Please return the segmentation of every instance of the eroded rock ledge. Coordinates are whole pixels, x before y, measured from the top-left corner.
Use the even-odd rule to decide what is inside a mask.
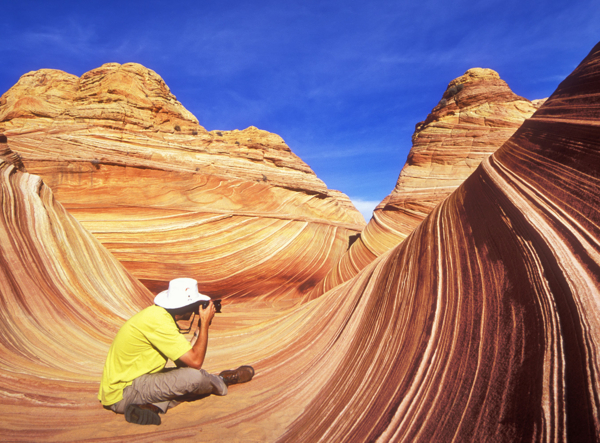
[[[307,165],[296,156],[279,136],[252,127],[239,131],[206,131],[176,99],[159,75],[141,65],[109,63],[78,77],[60,71],[44,70],[29,73],[0,98],[0,130],[8,136],[11,149],[20,155],[28,171],[41,176],[59,201],[119,259],[132,273],[154,291],[162,290],[169,280],[183,274],[195,277],[206,293],[223,297],[279,298],[285,296],[293,298],[308,290],[319,281],[346,250],[349,237],[362,229],[365,221],[343,193],[329,190]],[[301,282],[289,293],[281,284],[286,281]]]

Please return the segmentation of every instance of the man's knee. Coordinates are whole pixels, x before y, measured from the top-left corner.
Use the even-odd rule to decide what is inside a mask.
[[[203,369],[196,370],[192,369],[195,373],[191,377],[194,381],[195,387],[192,392],[199,395],[210,394],[214,394],[222,396],[227,394],[227,387],[221,378],[215,375],[209,373]]]
[[[211,375],[204,369],[184,368],[175,368],[153,374],[148,374],[135,379],[132,387],[137,396],[135,400],[139,400],[143,403],[152,403],[160,401],[173,400],[189,394],[194,395],[205,395],[214,393],[218,395],[226,395],[226,386],[218,376]],[[223,393],[223,386],[225,390]]]
[[[213,381],[210,374],[206,371],[202,369],[186,368],[180,368],[178,371],[178,383],[182,384],[179,389],[182,394],[196,394],[200,395],[207,394],[211,394],[213,390]]]
[[[207,378],[208,374],[205,370],[201,369],[196,369],[188,367],[184,367],[186,368],[181,368],[177,369],[178,377],[183,377],[187,382],[196,384],[200,383]]]

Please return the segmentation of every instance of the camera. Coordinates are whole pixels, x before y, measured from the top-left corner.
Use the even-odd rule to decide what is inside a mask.
[[[221,300],[219,299],[217,300],[212,300],[213,304],[215,307],[216,314],[217,313],[221,313]],[[208,307],[210,300],[204,300],[200,301],[200,307],[201,305],[203,310],[204,309]]]

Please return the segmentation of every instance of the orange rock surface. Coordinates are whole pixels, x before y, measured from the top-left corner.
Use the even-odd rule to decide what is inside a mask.
[[[26,173],[19,157],[0,139],[0,307],[0,412],[3,418],[0,427],[1,440],[37,441],[47,439],[60,440],[61,430],[69,420],[69,416],[81,410],[83,397],[90,407],[96,386],[101,355],[106,352],[118,325],[135,313],[139,306],[150,303],[152,296],[147,289],[127,272],[112,255],[57,202],[52,192],[39,177]],[[44,423],[38,421],[34,414],[41,411],[51,417],[58,408],[61,412],[56,421],[51,418]]]
[[[207,132],[170,92],[163,80],[155,72],[136,64],[113,64],[104,65],[79,77],[53,70],[41,70],[24,75],[17,84],[0,98],[0,129],[9,137],[11,148],[20,155],[29,172],[40,175],[52,189],[57,199],[139,279],[155,292],[164,289],[169,280],[185,274],[197,278],[204,293],[221,297],[248,297],[266,299],[293,298],[305,292],[321,279],[347,249],[349,237],[363,229],[364,220],[344,194],[330,190],[290,149],[279,136],[251,127],[244,130]],[[298,284],[293,286],[283,284],[292,281]]]
[[[442,98],[425,120],[417,124],[412,138],[413,145],[393,191],[377,207],[370,222],[339,263],[306,298],[314,298],[352,277],[377,257],[389,250],[405,239],[440,202],[450,194],[477,168],[480,163],[503,144],[517,129],[545,100],[537,100],[535,104],[513,93],[507,84],[491,69],[474,68],[450,82]]]
[[[600,434],[600,82],[600,44],[503,146],[487,159],[398,246],[381,255],[350,280],[308,303],[279,311],[251,299],[228,305],[211,329],[206,368],[211,371],[244,363],[254,364],[257,376],[249,383],[232,387],[226,397],[213,396],[169,410],[161,426],[136,427],[100,407],[95,397],[106,350],[123,318],[148,303],[148,291],[133,279],[80,224],[63,209],[39,178],[18,170],[18,158],[3,147],[0,174],[2,205],[0,224],[1,290],[0,433],[6,441],[220,441],[339,442],[391,441],[414,442],[461,441],[597,441]]]

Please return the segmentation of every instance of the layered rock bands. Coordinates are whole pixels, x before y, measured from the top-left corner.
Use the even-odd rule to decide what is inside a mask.
[[[376,208],[372,218],[357,240],[337,265],[306,298],[314,298],[352,277],[378,256],[394,247],[406,238],[438,204],[452,192],[475,170],[479,164],[505,142],[526,119],[530,117],[544,100],[533,102],[516,95],[494,70],[474,68],[450,82],[440,101],[424,121],[417,124],[412,138],[413,145],[393,191]]]
[[[163,80],[154,72],[136,64],[113,64],[104,65],[79,77],[53,70],[41,70],[24,75],[17,84],[0,98],[0,129],[9,137],[11,149],[20,155],[28,171],[41,176],[57,198],[121,263],[154,292],[164,289],[169,280],[184,275],[196,278],[203,292],[220,297],[264,299],[292,298],[305,292],[321,279],[348,247],[349,237],[362,230],[365,221],[344,194],[328,189],[306,164],[295,155],[279,136],[251,127],[242,131],[206,131],[170,92]]]
[[[97,388],[98,369],[102,364],[102,358],[120,324],[137,312],[139,307],[151,303],[153,295],[123,268],[115,258],[57,202],[52,192],[39,177],[26,172],[18,155],[12,152],[0,136],[0,338],[0,412],[3,418],[0,431],[2,441],[59,439],[70,415],[81,410],[82,402],[95,406],[91,401]],[[36,415],[40,410],[49,414],[40,423]]]
[[[286,432],[281,441],[349,441],[420,441],[598,441],[600,433],[600,179],[600,44],[590,54],[533,116],[442,203],[436,207],[401,245],[382,255],[346,284],[337,287],[317,300],[343,298],[350,313],[345,320],[329,327],[338,327],[334,345],[318,357],[327,362],[325,386]],[[321,375],[315,358],[313,376]]]
[[[543,104],[494,154],[483,162],[456,190],[431,211],[406,239],[368,264],[355,277],[307,303],[276,311],[242,300],[213,321],[205,369],[212,372],[243,363],[254,365],[257,374],[251,382],[231,387],[226,397],[211,396],[170,410],[159,427],[136,427],[98,405],[95,396],[106,350],[123,318],[150,302],[149,293],[64,209],[38,177],[23,172],[17,155],[3,147],[0,174],[2,209],[0,224],[1,292],[0,433],[7,441],[267,441],[294,442],[597,441],[600,434],[600,160],[600,44]]]

